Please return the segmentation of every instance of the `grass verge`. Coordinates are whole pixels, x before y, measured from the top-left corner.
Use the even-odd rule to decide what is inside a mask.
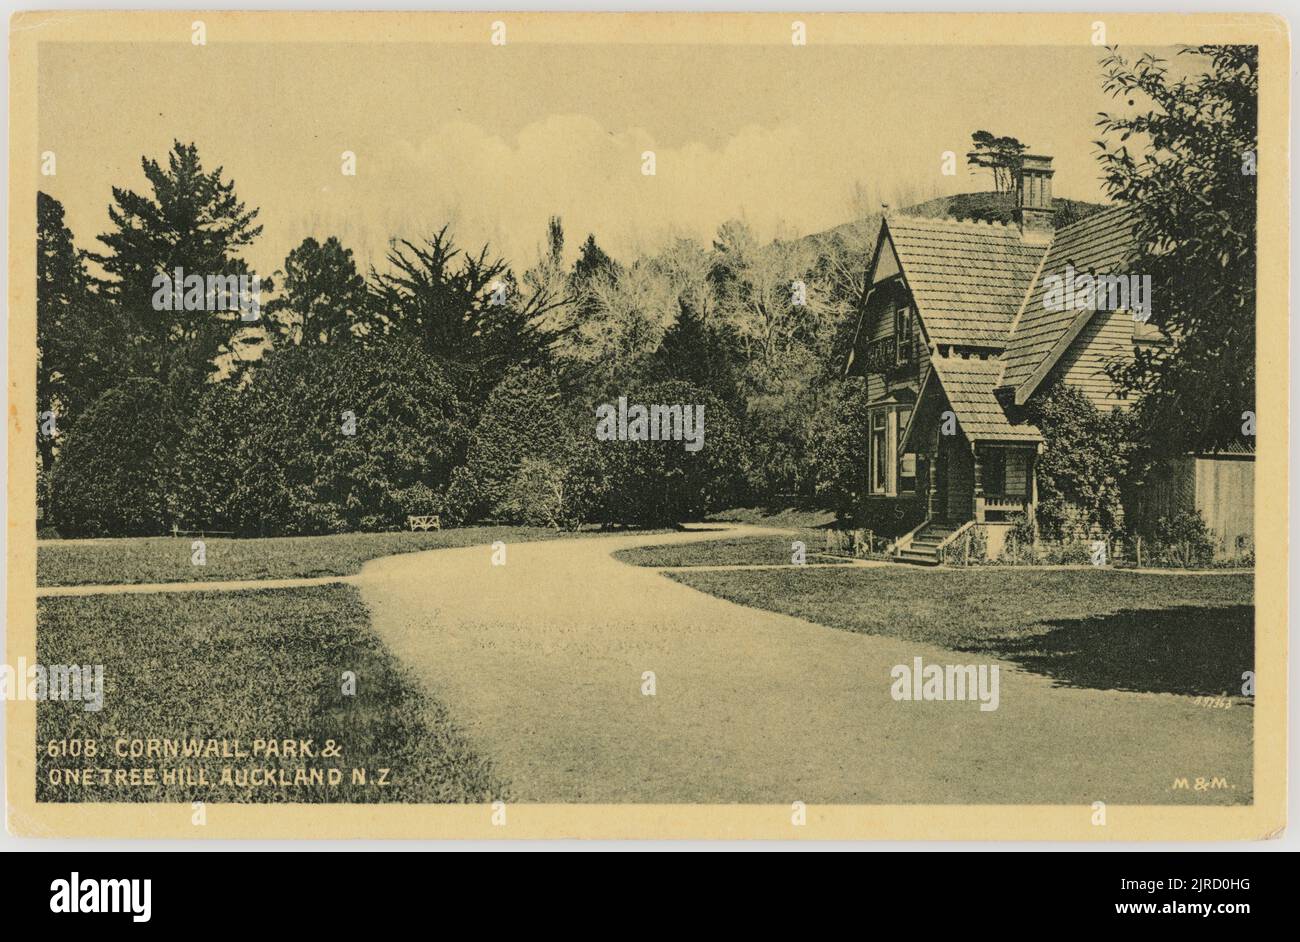
[[[790,536],[776,537],[741,537],[701,542],[639,547],[614,553],[614,558],[632,565],[657,568],[670,567],[746,565],[791,565],[794,552],[792,541],[804,541],[807,562],[827,563],[840,561],[832,558],[818,555],[824,541],[824,535],[819,531],[795,531]]]
[[[358,592],[348,585],[297,589],[51,598],[38,601],[37,656],[42,664],[104,665],[104,706],[90,713],[79,702],[40,702],[37,714],[37,800],[51,802],[481,802],[505,796],[505,785],[453,724],[444,705],[429,698],[373,633]],[[209,740],[250,753],[247,757],[166,758],[118,756],[115,743],[154,740]],[[316,756],[269,755],[267,742],[311,740]],[[91,771],[89,786],[51,783],[51,776],[88,770],[109,770],[109,784],[101,783],[102,771]],[[206,775],[207,784],[161,783],[163,769]],[[290,775],[290,784],[240,784],[237,775]],[[153,770],[158,785],[130,784],[130,770]],[[94,741],[95,757],[58,754]],[[339,783],[311,781],[311,774],[329,775],[330,768],[339,770]],[[343,693],[345,671],[356,675],[355,694]],[[320,754],[331,739],[342,752],[330,758]],[[365,769],[366,784],[355,781],[353,769]]]
[[[204,540],[204,565],[194,564],[191,538],[155,537],[40,543],[37,548],[37,585],[58,586],[91,584],[148,583],[320,577],[355,574],[367,560],[385,556],[433,549],[505,542],[538,541],[567,535],[551,529],[514,527],[471,527],[430,532],[355,533],[318,536],[247,539],[210,538]]]
[[[902,638],[1007,660],[1068,686],[1212,696],[1240,694],[1242,673],[1254,667],[1253,579],[1250,574],[1203,577],[1088,570],[1018,571],[1012,569],[930,570],[875,568],[670,573],[671,578],[705,592],[748,606],[785,613],[839,629]]]

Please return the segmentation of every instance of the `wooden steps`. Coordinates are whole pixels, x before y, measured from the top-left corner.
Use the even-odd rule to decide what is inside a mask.
[[[938,553],[939,545],[954,532],[961,527],[963,523],[935,519],[916,534],[910,544],[896,555],[897,561],[924,566],[936,566],[940,564]]]

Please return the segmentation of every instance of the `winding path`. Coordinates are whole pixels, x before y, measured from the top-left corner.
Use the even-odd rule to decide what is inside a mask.
[[[974,702],[894,702],[889,669],[919,656],[927,663],[970,664],[973,656],[891,638],[850,633],[704,595],[657,572],[616,561],[610,554],[627,547],[784,532],[750,526],[687,533],[589,538],[509,545],[506,566],[492,566],[490,547],[444,549],[371,560],[356,579],[380,636],[441,701],[510,782],[512,800],[541,802],[936,803],[1192,803],[1249,801],[1251,781],[1251,709],[1207,709],[1182,696],[1057,688],[1047,679],[1001,662],[1000,707],[983,713]],[[1225,778],[1231,789],[1201,792],[1173,788],[1175,779]],[[655,672],[656,695],[642,695],[643,672]]]

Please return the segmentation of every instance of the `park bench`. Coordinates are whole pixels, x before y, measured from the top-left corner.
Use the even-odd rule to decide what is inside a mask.
[[[440,519],[439,515],[408,515],[407,519],[409,527],[412,531],[421,530],[425,531],[432,530],[440,530]]]
[[[213,536],[224,537],[234,537],[235,531],[224,531],[207,529],[191,530],[183,530],[179,528],[178,524],[174,523],[171,531],[174,538],[185,536],[190,536],[209,537]]]

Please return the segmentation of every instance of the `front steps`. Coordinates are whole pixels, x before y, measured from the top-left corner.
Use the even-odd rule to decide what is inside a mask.
[[[915,565],[936,566],[940,564],[938,546],[964,524],[956,522],[934,519],[915,535],[910,544],[896,555],[897,560]]]

